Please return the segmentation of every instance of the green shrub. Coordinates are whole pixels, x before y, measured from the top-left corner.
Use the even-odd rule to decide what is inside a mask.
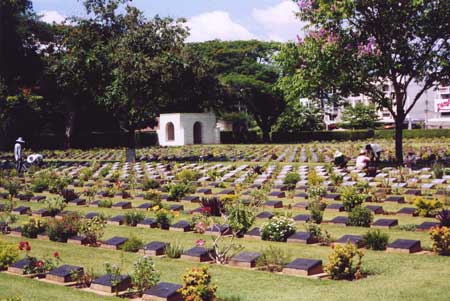
[[[68,186],[70,181],[69,178],[68,178],[64,176],[57,176],[49,178],[48,184],[48,188],[49,192],[54,193],[59,193],[64,190]]]
[[[320,201],[323,196],[326,195],[327,191],[327,188],[323,186],[311,186],[308,188],[307,195],[308,193],[308,198],[311,202],[314,201]]]
[[[415,224],[402,224],[404,225],[399,225],[398,228],[399,229],[403,231],[409,231],[413,232],[416,231],[417,227],[417,225]]]
[[[25,237],[32,238],[36,238],[38,234],[42,233],[44,232],[46,228],[46,224],[45,220],[38,218],[30,218],[29,220],[22,225],[22,235]]]
[[[296,228],[295,223],[292,219],[284,216],[276,216],[261,226],[261,236],[263,240],[276,241],[286,241],[288,237],[295,233]]]
[[[373,213],[367,208],[359,206],[358,206],[354,208],[353,208],[348,217],[349,219],[349,224],[350,226],[369,227],[373,220]]]
[[[310,202],[308,205],[308,210],[310,211],[311,219],[314,223],[318,224],[322,223],[323,219],[324,208],[326,207],[326,203],[317,200]]]
[[[320,185],[324,182],[324,178],[318,175],[316,170],[311,168],[308,174],[308,185],[309,187],[318,186],[322,186]]]
[[[290,260],[290,255],[285,252],[283,248],[272,246],[270,246],[262,250],[261,255],[257,260],[256,264],[259,269],[268,271],[273,272],[281,272],[283,268]]]
[[[431,217],[434,216],[438,213],[439,209],[443,208],[443,203],[436,199],[430,200],[429,200],[422,198],[418,198],[412,203],[417,207],[416,212],[419,216],[427,217]]]
[[[172,214],[166,209],[164,208],[162,208],[155,212],[156,218],[155,220],[158,225],[163,228],[167,228],[170,226],[172,218],[173,218]]]
[[[345,211],[350,212],[351,212],[353,208],[359,206],[365,201],[366,197],[365,195],[358,192],[356,188],[352,187],[346,187],[341,190],[341,197],[344,208]]]
[[[108,166],[103,168],[99,171],[99,175],[101,178],[105,178],[109,173],[111,169],[111,168],[112,167]]]
[[[0,241],[0,271],[8,268],[8,266],[17,261],[19,257],[19,251],[16,245],[5,242],[1,240]]]
[[[358,250],[357,247],[349,243],[343,245],[335,245],[332,252],[328,257],[328,264],[324,268],[325,272],[329,274],[331,278],[336,280],[343,279],[357,279],[361,274],[360,270],[362,258],[364,256],[363,252]]]
[[[80,227],[81,218],[78,213],[70,213],[63,216],[61,220],[51,219],[48,223],[46,228],[48,236],[51,241],[62,242],[66,242],[68,238],[77,234]]]
[[[121,250],[128,252],[138,252],[144,245],[143,241],[140,239],[134,236],[132,236],[121,246]]]
[[[442,255],[450,255],[450,227],[435,227],[430,230],[430,237],[432,241],[432,247],[435,252]]]
[[[11,197],[13,197],[17,196],[18,193],[21,186],[20,183],[12,179],[7,179],[3,185],[4,187],[8,192]]]
[[[85,219],[80,223],[79,234],[84,237],[85,243],[91,245],[96,245],[99,239],[103,236],[104,232],[104,228],[106,227],[107,221],[106,217],[102,215],[98,215],[91,219]]]
[[[178,201],[189,193],[193,191],[192,190],[191,186],[181,183],[177,183],[179,184],[173,184],[169,185],[169,191],[168,189],[169,197],[169,198],[173,200]]]
[[[228,206],[228,222],[233,231],[238,235],[241,235],[247,232],[254,223],[255,221],[255,214],[253,210],[246,206],[242,204],[232,205]]]
[[[40,193],[47,189],[48,189],[48,179],[42,176],[43,177],[39,176],[35,178],[34,178],[31,183],[31,190],[36,193]]]
[[[198,171],[190,169],[185,169],[179,172],[175,175],[175,179],[180,181],[186,184],[198,180],[201,176],[201,175]]]
[[[166,254],[168,258],[180,258],[182,254],[184,251],[183,247],[176,241],[176,242],[170,244],[166,246]]]
[[[434,164],[432,170],[433,175],[435,179],[442,179],[442,178],[444,174],[444,169],[442,165],[438,164]]]
[[[152,189],[144,193],[144,199],[152,201],[156,205],[161,203],[161,192],[160,192],[157,190]]]
[[[67,205],[65,202],[63,197],[59,196],[52,196],[45,199],[44,202],[46,209],[51,213],[49,214],[54,215],[62,211]]]
[[[82,181],[87,181],[91,178],[93,174],[93,170],[92,169],[88,167],[85,167],[81,169],[78,174],[78,178]]]
[[[314,240],[315,239],[322,245],[330,245],[332,241],[332,239],[330,235],[327,230],[322,230],[320,226],[319,225],[314,223],[309,222],[305,224],[305,228],[307,232],[311,234]]]
[[[160,278],[160,273],[156,270],[154,262],[150,257],[140,257],[134,264],[134,269],[132,275],[133,285],[136,289],[139,294],[142,294],[145,290],[150,288],[154,286],[159,282]]]
[[[283,183],[289,187],[287,188],[291,190],[295,188],[297,182],[300,181],[300,176],[299,174],[294,172],[291,172],[287,174],[283,182]]]
[[[189,269],[182,277],[183,281],[183,287],[179,290],[185,300],[200,301],[211,301],[215,300],[215,296],[217,288],[217,286],[211,283],[211,276],[208,272],[208,266],[204,266],[200,268],[193,267]]]
[[[98,204],[98,207],[103,208],[111,208],[113,204],[113,201],[108,199],[104,199],[106,200],[100,200]]]
[[[385,250],[387,246],[389,239],[389,234],[385,233],[378,229],[373,229],[375,230],[370,230],[363,235],[363,239],[364,243],[368,249],[377,250]]]
[[[150,179],[146,178],[143,182],[143,189],[145,190],[156,189],[160,187],[160,182],[154,179]]]
[[[139,211],[135,210],[131,210],[133,211],[127,211],[124,216],[125,218],[125,224],[131,226],[135,226],[140,222],[144,220],[145,216],[144,212]]]
[[[330,178],[331,183],[335,186],[340,186],[343,182],[343,180],[344,176],[339,174],[333,173],[331,173]]]

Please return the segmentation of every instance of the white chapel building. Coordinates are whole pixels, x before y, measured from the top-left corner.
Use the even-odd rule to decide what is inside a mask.
[[[159,145],[164,146],[179,146],[195,144],[220,144],[220,131],[217,125],[215,113],[209,112],[207,113],[179,113],[161,114],[159,118],[159,129],[157,130]]]

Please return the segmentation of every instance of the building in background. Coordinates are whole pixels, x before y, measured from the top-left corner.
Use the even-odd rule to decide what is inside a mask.
[[[208,113],[181,113],[161,114],[159,118],[159,129],[157,130],[159,145],[164,146],[178,146],[196,144],[216,144],[220,143],[220,131],[217,126],[215,113],[210,112]]]
[[[439,85],[424,92],[418,100],[415,105],[406,117],[405,123],[408,128],[416,127],[422,125],[428,128],[450,128],[450,85]],[[334,106],[325,108],[325,114],[324,121],[328,128],[332,128],[341,121],[343,107]],[[392,114],[386,109],[382,109],[378,111],[379,118],[379,122],[383,124],[386,128],[394,127],[395,123]],[[409,107],[415,97],[422,87],[419,83],[412,82],[408,87],[406,104],[405,108]],[[347,103],[353,106],[359,103],[370,104],[371,102],[368,96],[361,94],[359,95],[353,95],[347,98]],[[387,97],[394,98],[394,89],[392,83],[386,81],[381,88]]]

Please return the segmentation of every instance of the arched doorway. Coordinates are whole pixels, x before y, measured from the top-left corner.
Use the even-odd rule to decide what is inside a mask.
[[[195,122],[194,125],[193,129],[194,133],[194,144],[202,144],[202,126],[200,122]]]
[[[166,124],[166,140],[169,141],[174,141],[175,139],[175,131],[174,126],[172,122],[170,122]]]

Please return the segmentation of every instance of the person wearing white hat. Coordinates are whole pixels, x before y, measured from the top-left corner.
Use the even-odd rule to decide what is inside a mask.
[[[16,168],[17,172],[20,172],[22,169],[23,160],[22,159],[22,145],[26,143],[25,142],[22,137],[19,137],[16,141],[16,143],[14,147],[14,155],[16,163]]]
[[[347,158],[339,151],[337,149],[334,154],[334,162],[335,166],[339,167],[340,168],[345,168],[348,162]]]

